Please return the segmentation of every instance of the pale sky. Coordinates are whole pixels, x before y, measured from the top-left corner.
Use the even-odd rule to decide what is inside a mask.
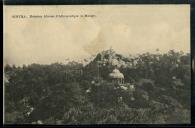
[[[4,6],[4,63],[20,65],[25,64],[37,63],[42,64],[48,64],[58,62],[65,62],[66,59],[75,60],[87,58],[92,55],[111,47],[117,52],[124,55],[148,52],[154,52],[158,47],[161,52],[166,52],[171,49],[178,51],[190,52],[190,5],[119,5],[99,5],[95,6],[79,5],[75,6]],[[13,15],[18,15],[22,14],[27,16],[32,15],[78,15],[82,14],[95,15],[97,16],[93,18],[90,17],[86,18],[26,18],[22,19],[12,18]]]

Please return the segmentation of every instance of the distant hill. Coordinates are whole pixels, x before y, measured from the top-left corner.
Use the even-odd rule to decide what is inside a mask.
[[[103,52],[98,53],[94,60],[90,63],[89,64],[89,65],[92,64],[99,62],[101,66],[115,66],[119,68],[123,67],[123,68],[127,66],[130,61],[129,59],[125,57],[120,54],[116,53],[113,49],[108,49],[110,50],[101,51]]]
[[[115,67],[119,69],[123,69],[132,66],[132,62],[127,58],[122,55],[117,53],[112,49],[108,49],[108,50],[103,51],[97,54],[95,58],[87,65],[86,65],[84,69],[85,69],[86,75],[91,78],[97,77],[98,76],[98,72],[100,73],[99,75],[105,79],[107,79],[108,75]]]

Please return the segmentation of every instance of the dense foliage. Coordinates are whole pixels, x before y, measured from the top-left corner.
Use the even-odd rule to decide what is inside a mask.
[[[125,75],[125,83],[135,84],[135,91],[132,93],[131,91],[118,88],[107,79],[108,73],[111,71],[112,67],[107,64],[99,68],[101,79],[97,77],[97,68],[95,63],[98,58],[98,55],[91,63],[84,67],[82,63],[72,62],[65,64],[56,63],[49,65],[32,64],[28,66],[24,65],[21,67],[6,65],[4,69],[5,75],[5,93],[5,123],[18,124],[22,123],[39,124],[82,124],[123,123],[190,123],[190,84],[190,54],[185,54],[181,52],[176,52],[172,50],[164,54],[155,54],[147,53],[139,55],[135,57],[131,56],[127,58],[117,55],[121,62],[120,71]],[[71,71],[66,74],[66,71],[71,69],[76,70],[82,70],[84,74],[77,74]]]

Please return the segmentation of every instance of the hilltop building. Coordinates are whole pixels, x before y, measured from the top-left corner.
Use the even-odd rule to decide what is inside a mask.
[[[111,79],[113,83],[124,84],[124,76],[119,70],[115,68],[109,75],[109,76]]]

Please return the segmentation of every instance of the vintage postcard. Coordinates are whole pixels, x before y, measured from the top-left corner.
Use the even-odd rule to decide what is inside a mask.
[[[191,121],[191,92],[190,43],[190,5],[165,5],[53,5],[15,6],[4,5],[4,29],[3,33],[4,39],[3,45],[4,57],[4,124],[49,124],[56,125],[79,124],[189,124]]]

